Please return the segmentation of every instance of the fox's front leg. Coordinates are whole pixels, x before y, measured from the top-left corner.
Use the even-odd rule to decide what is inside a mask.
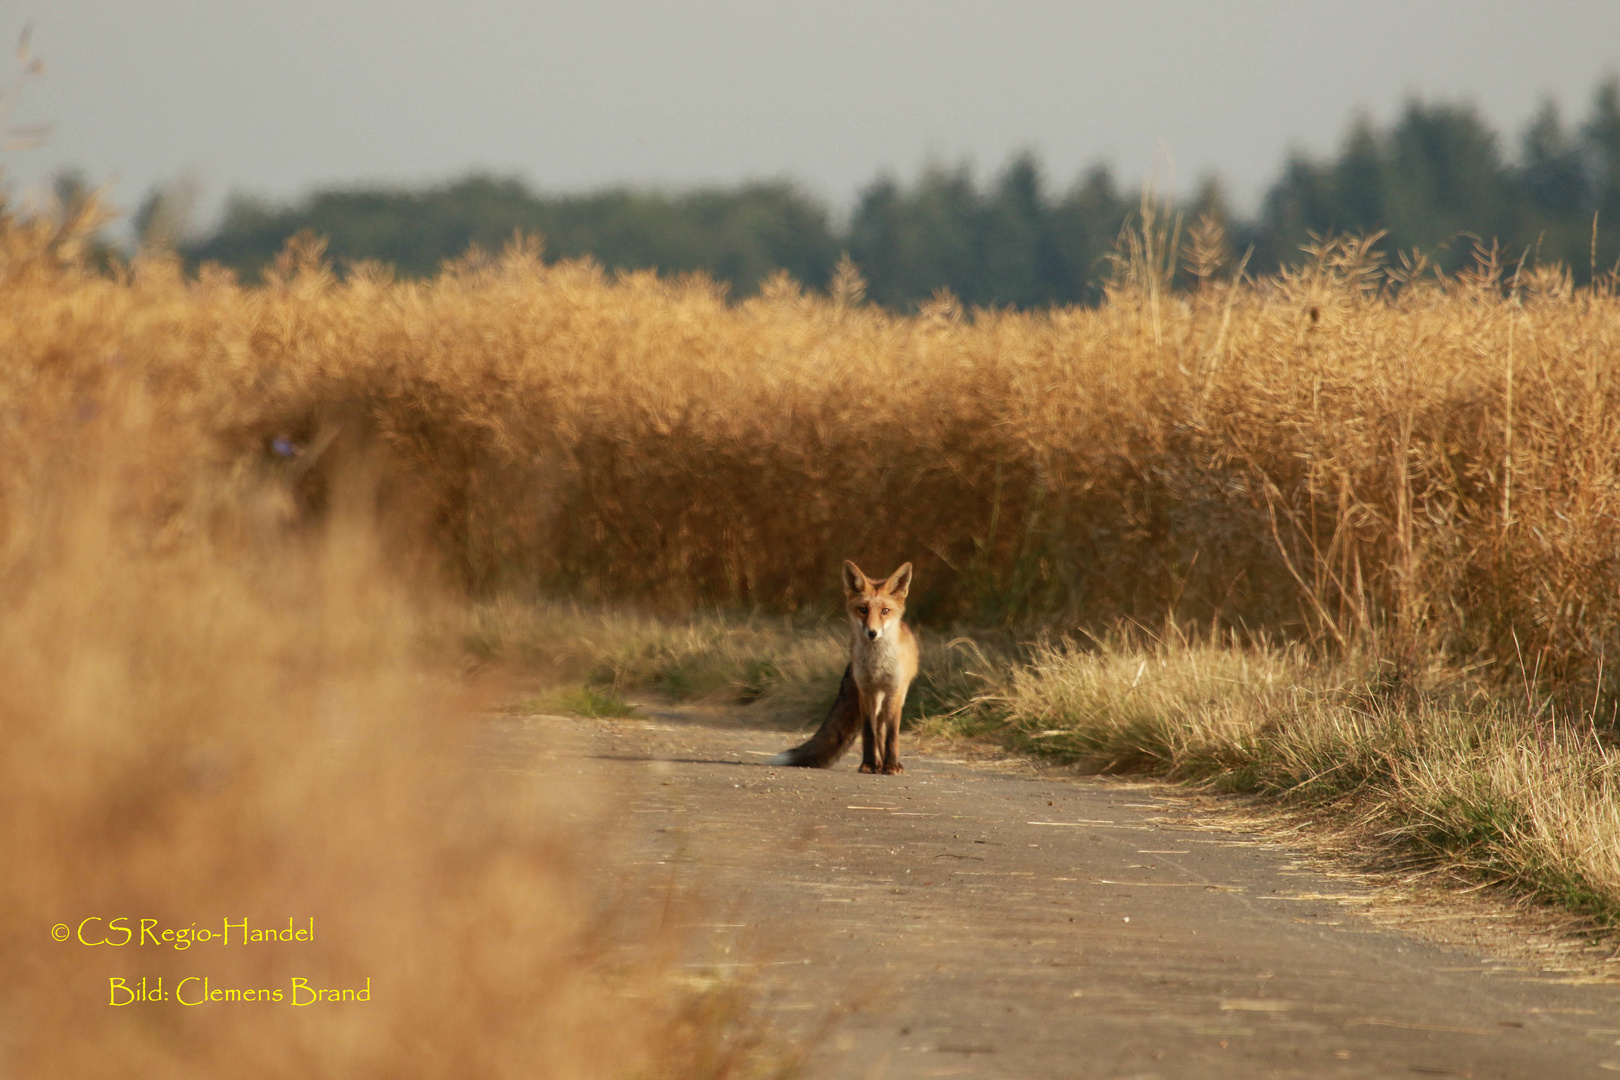
[[[862,762],[859,772],[871,774],[882,771],[883,761],[879,756],[882,749],[881,736],[882,711],[884,694],[878,693],[869,698],[864,694],[860,695],[860,703],[862,715]]]
[[[883,748],[881,773],[887,775],[897,774],[905,771],[898,757],[898,736],[904,699],[904,694],[893,694],[885,704],[882,726]]]

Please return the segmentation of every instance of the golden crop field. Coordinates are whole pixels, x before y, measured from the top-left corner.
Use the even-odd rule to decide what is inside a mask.
[[[913,318],[862,305],[852,272],[824,299],[780,279],[760,297],[734,306],[704,280],[609,279],[588,264],[545,265],[526,245],[408,284],[366,265],[335,277],[313,244],[289,251],[275,279],[254,289],[207,270],[194,282],[160,256],[108,277],[63,262],[47,228],[6,223],[0,449],[10,463],[0,504],[8,536],[34,520],[55,460],[111,437],[101,462],[128,464],[117,496],[155,544],[193,533],[223,543],[221,506],[254,506],[291,532],[315,526],[336,464],[361,452],[387,475],[385,503],[431,534],[435,564],[474,595],[566,596],[682,610],[813,610],[832,595],[839,561],[919,564],[914,611],[927,624],[1061,628],[1173,621],[1376,653],[1407,669],[1432,660],[1526,670],[1589,699],[1605,656],[1620,639],[1620,565],[1616,559],[1620,303],[1612,283],[1575,293],[1560,269],[1482,265],[1458,278],[1380,270],[1362,242],[1327,243],[1304,269],[1277,280],[1231,282],[1205,244],[1196,293],[1170,293],[1151,227],[1099,310],[962,313],[947,297]],[[131,439],[110,432],[132,410],[150,418],[151,434]]]

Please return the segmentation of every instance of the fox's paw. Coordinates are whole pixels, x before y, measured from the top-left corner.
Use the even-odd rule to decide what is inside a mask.
[[[890,764],[886,764],[881,770],[882,774],[887,775],[899,774],[904,772],[904,768],[902,764],[897,761]]]
[[[880,771],[878,767],[870,763],[863,763],[859,768],[859,772],[865,774],[876,774]]]

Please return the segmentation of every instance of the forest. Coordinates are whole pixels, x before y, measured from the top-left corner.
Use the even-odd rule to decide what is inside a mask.
[[[965,305],[1021,308],[1098,303],[1120,232],[1140,214],[1143,192],[1098,163],[1065,188],[1055,185],[1032,154],[1022,154],[982,181],[969,166],[930,166],[909,182],[882,175],[863,188],[845,224],[824,204],[786,179],[682,192],[622,188],[574,194],[538,194],[517,178],[474,174],[428,189],[346,188],[317,191],[289,206],[234,194],[218,227],[206,235],[172,238],[175,193],[152,191],[134,217],[143,241],[177,247],[191,267],[214,261],[254,282],[293,236],[306,231],[322,236],[339,268],[363,261],[386,264],[402,277],[427,277],[469,250],[499,251],[516,232],[541,237],[547,261],[589,256],[609,271],[653,269],[665,274],[701,272],[743,299],[780,271],[812,289],[825,289],[842,254],[847,253],[865,278],[869,300],[900,310],[914,310],[944,289]],[[1301,262],[1313,236],[1383,233],[1377,247],[1389,265],[1452,272],[1472,261],[1475,247],[1497,245],[1505,262],[1562,263],[1582,285],[1620,261],[1620,79],[1598,85],[1583,119],[1571,124],[1549,100],[1511,148],[1469,104],[1409,102],[1395,122],[1382,128],[1364,117],[1352,122],[1336,154],[1319,161],[1297,152],[1288,159],[1251,220],[1233,214],[1219,178],[1207,177],[1178,207],[1188,226],[1205,215],[1220,223],[1252,273],[1270,273]]]

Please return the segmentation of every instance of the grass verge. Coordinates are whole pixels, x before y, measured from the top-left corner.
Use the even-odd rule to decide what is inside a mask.
[[[563,689],[523,704],[525,708],[549,707],[580,715],[613,715],[592,710],[587,703],[600,697],[622,701],[624,694],[649,694],[672,700],[749,706],[757,719],[792,727],[817,725],[833,703],[849,653],[843,625],[817,620],[738,618],[706,613],[675,621],[618,610],[588,610],[577,605],[520,603],[505,598],[475,607],[460,638],[476,659],[512,663],[533,670]],[[907,701],[907,716],[913,723],[960,709],[991,683],[993,673],[1006,667],[1015,652],[1010,635],[986,634],[971,638],[924,636],[923,667]]]
[[[1433,672],[1419,685],[1393,686],[1377,663],[1310,663],[1294,650],[1191,643],[1173,637],[1146,644],[1126,640],[1044,643],[942,726],[992,733],[1019,748],[1103,772],[1143,771],[1227,791],[1266,796],[1353,828],[1378,845],[1506,885],[1521,895],[1561,905],[1609,927],[1620,921],[1620,789],[1616,783],[1617,756],[1589,719],[1555,716],[1548,702],[1488,692],[1461,675]]]

